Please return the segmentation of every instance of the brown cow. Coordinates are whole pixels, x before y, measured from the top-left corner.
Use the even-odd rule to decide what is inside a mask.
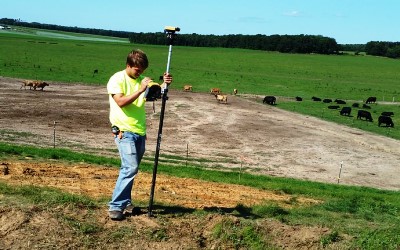
[[[184,91],[190,91],[191,93],[192,89],[192,86],[190,85],[185,85],[184,87]]]
[[[216,95],[215,96],[216,98],[219,103],[223,103],[227,104],[227,95],[214,94]]]
[[[234,95],[236,95],[238,91],[237,89],[234,89],[233,92]]]
[[[49,84],[43,81],[34,81],[33,85],[33,89],[36,90],[36,88],[40,88],[41,90],[42,92],[45,86],[49,86]]]
[[[221,92],[219,88],[211,88],[210,93],[215,95],[216,94],[220,94]]]
[[[27,86],[29,86],[31,91],[32,88],[34,83],[34,81],[29,80],[26,80],[22,81],[22,86],[20,88],[21,90],[23,86],[24,88],[25,90]]]

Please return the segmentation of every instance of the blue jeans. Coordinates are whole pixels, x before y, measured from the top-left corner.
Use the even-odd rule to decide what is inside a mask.
[[[117,144],[121,160],[121,165],[118,178],[113,193],[111,201],[109,203],[109,211],[119,211],[123,212],[126,207],[131,204],[131,192],[133,187],[135,176],[137,175],[140,163],[145,151],[145,137],[134,133],[128,132],[124,132],[121,139],[117,136],[115,136],[115,143]]]

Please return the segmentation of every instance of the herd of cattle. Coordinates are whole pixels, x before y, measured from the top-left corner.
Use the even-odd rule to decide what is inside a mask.
[[[332,103],[336,103],[336,105],[328,105],[328,109],[340,109],[339,113],[343,116],[350,116],[352,108],[358,108],[357,119],[372,122],[374,122],[371,113],[365,109],[371,109],[371,103],[376,103],[376,97],[369,97],[361,107],[359,103],[353,103],[351,107],[349,106],[342,107],[341,110],[339,105],[347,105],[346,101],[338,99],[333,100],[331,99],[322,99],[318,97],[313,96],[311,99],[316,102],[321,102],[329,104]],[[386,111],[382,112],[378,119],[378,125],[379,127],[384,124],[387,127],[394,127],[394,123],[391,117],[394,116],[394,112]],[[214,95],[216,99],[219,103],[227,103],[227,95],[223,95],[219,88],[211,88],[210,93]],[[277,98],[274,96],[265,96],[263,100],[263,104],[276,105]],[[185,85],[183,89],[186,91],[193,91],[192,85]],[[303,97],[296,96],[295,98],[298,102],[303,100]],[[232,94],[237,95],[237,89],[234,89]]]
[[[351,107],[349,106],[342,107],[341,110],[339,105],[329,105],[327,109],[340,109],[339,113],[343,116],[350,116],[353,107],[354,108],[363,108],[358,110],[357,115],[357,119],[373,122],[373,119],[371,113],[364,109],[371,109],[371,106],[367,104],[376,103],[376,97],[369,97],[366,101],[361,107],[359,103],[353,103]],[[384,124],[387,127],[394,127],[394,123],[391,117],[394,116],[394,112],[386,111],[382,112],[378,119],[378,125],[379,127]],[[330,99],[323,99],[314,96],[310,99],[317,102],[330,103],[335,102],[333,103],[339,104],[346,105],[346,101],[338,99],[334,100]],[[276,101],[276,97],[272,96],[265,96],[263,102],[271,105],[275,105]],[[298,96],[297,96],[295,101],[301,101],[304,99]]]
[[[343,116],[350,116],[352,108],[362,108],[357,111],[357,119],[366,121],[373,122],[373,119],[371,113],[365,109],[371,109],[371,106],[367,104],[376,103],[376,97],[372,96],[367,98],[367,100],[362,105],[361,107],[359,103],[353,103],[351,107],[347,106],[340,108],[339,104],[346,105],[346,101],[338,99],[334,100],[326,98],[327,99],[322,99],[314,96],[310,99],[316,102],[321,102],[329,104],[331,103],[335,103],[338,105],[329,105],[327,109],[340,109],[339,113]],[[394,123],[391,116],[394,116],[394,112],[386,111],[382,112],[378,119],[378,125],[379,127],[384,124],[387,127],[394,127]],[[220,88],[212,88],[209,93],[213,94],[219,103],[228,103],[228,96],[222,94]],[[262,102],[271,105],[276,105],[276,96],[265,96]],[[183,88],[184,91],[193,91],[193,87],[190,85],[185,85]],[[303,97],[296,96],[296,101],[303,101]],[[234,89],[232,94],[237,95],[237,89]]]
[[[359,103],[353,103],[351,107],[347,106],[342,108],[340,111],[340,115],[345,116],[350,116],[350,114],[353,108],[363,108],[358,110],[357,115],[357,119],[363,120],[364,119],[369,122],[373,122],[373,119],[371,113],[364,109],[371,109],[371,106],[367,104],[376,103],[377,98],[375,97],[368,97],[364,104],[363,103],[361,107]],[[395,114],[393,112],[385,111],[386,112],[382,112],[378,119],[378,124],[379,128],[383,123],[387,127],[394,127],[394,123],[391,117]],[[346,102],[342,100],[336,99],[334,102],[337,104],[346,104]],[[331,105],[327,108],[333,109],[337,109],[340,107],[336,105]],[[325,103],[329,103],[333,101],[330,99],[323,99],[325,100],[321,100]],[[320,99],[320,98],[313,97],[312,99],[315,101],[321,101]]]
[[[228,102],[228,96],[223,94],[219,88],[211,88],[210,91],[210,93],[214,95],[216,99],[219,103],[227,104]],[[183,87],[184,91],[188,91],[191,92],[193,91],[193,87],[190,85],[186,85]],[[237,93],[237,89],[234,89],[233,92],[234,95],[238,94]]]
[[[39,89],[43,91],[44,87],[49,86],[49,84],[43,81],[35,80],[23,80],[25,81],[20,81],[22,82],[22,86],[20,88],[21,90],[23,86],[25,90],[27,86],[28,88],[29,86],[30,90],[34,90]]]

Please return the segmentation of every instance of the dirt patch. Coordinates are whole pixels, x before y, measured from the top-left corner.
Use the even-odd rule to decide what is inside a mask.
[[[161,147],[161,154],[175,155],[184,158],[188,155],[192,159],[207,159],[213,162],[201,162],[203,166],[242,170],[253,173],[296,178],[336,184],[341,162],[343,162],[340,184],[359,185],[400,191],[400,141],[290,112],[258,102],[262,98],[256,96],[250,100],[239,96],[228,96],[228,104],[219,104],[212,95],[208,94],[170,90],[166,108]],[[105,86],[92,86],[52,82],[42,91],[36,91],[20,89],[21,83],[18,79],[0,78],[0,125],[3,131],[0,135],[0,140],[16,143],[40,145],[50,147],[54,145],[54,126],[56,129],[55,146],[93,153],[118,156],[111,136],[108,119],[108,100]],[[161,102],[157,100],[154,113],[152,103],[147,104],[148,120],[148,136],[146,156],[152,157],[155,151]]]
[[[199,209],[210,208],[233,208],[240,204],[247,206],[251,206],[262,203],[264,201],[273,201],[284,207],[289,207],[294,197],[276,193],[238,185],[216,183],[186,178],[179,178],[158,174],[155,199],[165,204],[181,206],[187,208]],[[4,162],[0,164],[8,169],[8,174],[1,174],[0,179],[14,185],[30,185],[56,187],[71,193],[79,194],[97,198],[109,197],[112,193],[119,171],[115,168],[87,165],[83,164],[73,165],[66,165],[57,163],[17,162]],[[152,177],[150,173],[140,172],[135,182],[134,195],[134,199],[148,203]],[[296,197],[296,204],[306,205],[315,203],[319,201],[300,197]]]

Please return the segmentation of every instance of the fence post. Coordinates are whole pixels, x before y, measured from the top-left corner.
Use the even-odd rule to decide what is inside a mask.
[[[341,174],[343,163],[343,161],[341,161],[340,164],[340,168],[337,182],[339,185]]]
[[[188,164],[188,157],[189,151],[188,144],[187,142],[187,146],[186,157],[186,168]]]
[[[54,121],[53,137],[53,148],[55,148],[55,143],[56,129],[56,121]]]

